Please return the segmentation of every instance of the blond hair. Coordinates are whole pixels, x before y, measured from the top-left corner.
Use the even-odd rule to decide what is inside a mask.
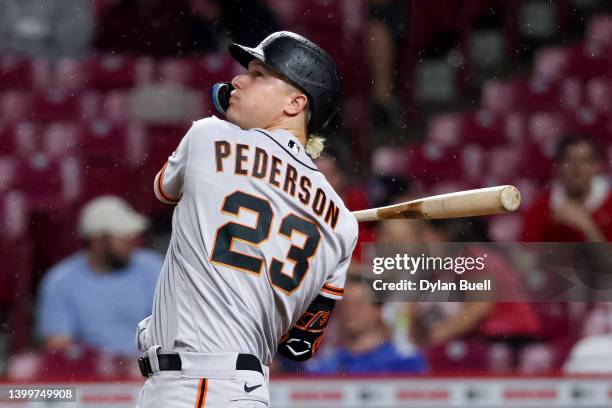
[[[322,153],[324,149],[325,145],[325,138],[312,134],[310,134],[307,139],[305,147],[306,152],[311,158],[315,159],[319,157]]]

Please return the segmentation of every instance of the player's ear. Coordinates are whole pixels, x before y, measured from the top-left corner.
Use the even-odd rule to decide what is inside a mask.
[[[289,101],[285,107],[284,112],[289,116],[297,116],[300,112],[305,111],[308,104],[308,98],[303,93],[299,92],[294,92],[289,95]]]

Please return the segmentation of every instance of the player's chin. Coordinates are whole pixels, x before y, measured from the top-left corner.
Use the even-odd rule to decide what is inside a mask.
[[[225,115],[228,122],[229,122],[240,127],[241,128],[243,128],[242,123],[241,125],[242,121],[241,122],[240,117],[234,108],[230,106],[227,110]]]

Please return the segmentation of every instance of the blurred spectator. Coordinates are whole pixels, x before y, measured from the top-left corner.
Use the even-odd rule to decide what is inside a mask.
[[[94,25],[91,0],[58,0],[54,1],[40,0],[0,0],[0,50],[10,50],[27,54],[34,57],[54,58],[67,57],[81,57],[89,53],[92,33]]]
[[[368,0],[366,7],[366,19],[364,27],[365,35],[365,52],[372,85],[371,92],[372,123],[379,127],[400,127],[401,113],[393,96],[396,71],[396,62],[398,43],[405,29],[405,8],[410,2],[398,0]]]
[[[608,181],[599,174],[602,168],[601,152],[592,139],[581,135],[570,135],[562,140],[557,149],[555,160],[555,177],[550,188],[535,199],[533,204],[525,215],[524,222],[523,240],[529,242],[603,242],[612,240],[612,196]]]
[[[349,374],[396,373],[423,373],[425,369],[425,362],[419,353],[405,354],[399,351],[395,344],[391,340],[391,328],[383,321],[382,310],[382,304],[373,301],[372,286],[360,281],[359,277],[352,277],[347,283],[343,300],[337,306],[335,321],[338,325],[338,345],[322,350],[320,355],[307,363],[307,370],[312,373],[325,374],[332,374],[345,373]]]
[[[85,249],[59,263],[45,275],[41,284],[38,312],[38,333],[43,338],[45,348],[49,350],[64,349],[73,344],[78,343],[107,352],[122,355],[132,355],[137,352],[134,340],[134,327],[150,313],[157,278],[162,265],[162,258],[151,250],[136,249],[138,237],[148,225],[148,219],[135,212],[121,199],[111,196],[102,196],[91,201],[81,211],[78,229],[86,244]]]
[[[452,348],[445,347],[453,342],[459,340],[478,349],[482,355],[487,346],[494,343],[504,343],[510,347],[508,360],[504,369],[510,369],[518,363],[518,356],[521,347],[532,341],[539,335],[540,323],[537,314],[528,302],[513,302],[467,301],[465,302],[433,302],[409,304],[407,310],[409,317],[410,333],[415,343],[428,348],[428,356],[435,356],[439,363],[445,364],[444,360],[437,357],[445,353],[452,353]],[[468,220],[460,219],[430,221],[422,233],[422,241],[431,243],[464,242],[468,243],[489,241],[486,232],[486,224],[480,219]],[[469,251],[477,257],[485,251],[488,265],[486,277],[491,279],[511,293],[526,293],[515,278],[516,272],[512,271],[502,257],[495,255],[495,251],[490,248],[485,249],[471,243]],[[485,355],[477,364],[481,369],[492,363]],[[466,361],[474,369],[474,361]],[[450,368],[448,367],[436,367],[433,363],[432,368]]]

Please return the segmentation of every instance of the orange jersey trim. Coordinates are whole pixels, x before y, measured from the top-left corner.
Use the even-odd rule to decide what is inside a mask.
[[[166,200],[171,202],[178,203],[179,199],[176,199],[169,196],[163,191],[162,183],[163,181],[165,171],[168,164],[168,162],[166,162],[162,168],[159,174],[159,176],[157,184],[158,190],[161,196]]]
[[[342,296],[344,294],[344,290],[343,288],[339,288],[328,284],[325,284],[322,288],[321,290],[324,292],[334,295],[338,296]]]

